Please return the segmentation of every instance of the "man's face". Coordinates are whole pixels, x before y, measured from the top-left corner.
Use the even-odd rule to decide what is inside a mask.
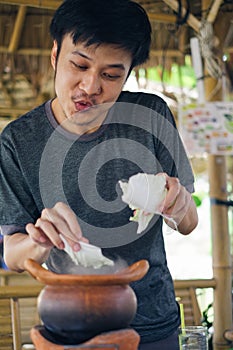
[[[73,44],[72,37],[68,35],[64,37],[58,59],[57,58],[57,45],[55,41],[51,57],[52,65],[55,71],[55,89],[57,97],[53,102],[52,107],[57,121],[67,129],[75,133],[90,132],[98,127],[103,121],[106,115],[106,111],[117,99],[127,78],[132,62],[132,56],[125,50],[109,44],[93,45],[87,47],[84,43]]]

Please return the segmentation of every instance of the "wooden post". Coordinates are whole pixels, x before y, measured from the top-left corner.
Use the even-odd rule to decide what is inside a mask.
[[[228,221],[228,207],[225,205],[220,205],[214,202],[217,199],[227,201],[227,173],[226,156],[208,155],[209,188],[211,203],[211,219],[212,243],[213,278],[216,280],[216,286],[214,289],[214,326],[213,349],[216,350],[221,350],[230,349],[231,347],[227,341],[225,340],[223,335],[225,330],[232,328],[232,270]],[[214,96],[213,93],[218,82],[217,79],[209,77],[205,79],[205,95],[207,100],[214,101],[222,101],[222,92],[221,88]],[[202,6],[203,14],[211,6],[212,0],[202,0]],[[218,35],[219,24],[215,24],[215,34]],[[208,75],[208,71],[204,73]]]
[[[10,53],[14,53],[17,50],[18,46],[18,45],[22,31],[26,14],[27,8],[24,6],[20,6],[18,12],[15,23],[13,32],[9,46],[8,50]]]
[[[218,13],[219,8],[222,2],[222,0],[215,0],[212,6],[210,11],[209,12],[207,19],[208,22],[213,23],[215,20]]]
[[[230,243],[228,229],[228,211],[227,207],[222,205],[212,204],[211,209],[212,244],[213,276],[216,282],[216,286],[214,290],[214,336],[213,340],[214,350],[230,349],[231,348],[227,343],[223,336],[225,330],[232,328],[232,303],[231,299],[232,283],[232,272],[230,250]],[[226,200],[226,161],[224,156],[219,156],[209,155],[208,160],[209,181],[210,189],[210,198]]]
[[[8,4],[18,5],[22,5],[27,6],[40,8],[57,9],[58,7],[62,2],[62,0],[1,0],[1,3]]]

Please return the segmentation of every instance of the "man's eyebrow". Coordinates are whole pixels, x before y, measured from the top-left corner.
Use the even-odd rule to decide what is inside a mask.
[[[125,66],[121,63],[114,63],[112,64],[108,64],[107,67],[112,68],[118,68],[124,70],[125,70]],[[82,57],[88,60],[92,61],[92,58],[81,52],[77,50],[76,50],[72,52],[72,54],[81,56]]]
[[[90,57],[83,53],[77,50],[76,50],[71,53],[74,55],[78,55],[86,59],[91,60],[92,60]]]

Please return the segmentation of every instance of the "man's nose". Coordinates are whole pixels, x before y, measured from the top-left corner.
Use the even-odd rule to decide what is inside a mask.
[[[79,84],[79,88],[83,91],[88,95],[98,95],[100,94],[102,90],[100,78],[94,74],[86,73],[82,78],[82,79]]]

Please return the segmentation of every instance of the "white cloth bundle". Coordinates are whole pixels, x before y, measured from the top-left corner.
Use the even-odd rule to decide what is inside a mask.
[[[74,252],[65,239],[61,234],[60,236],[65,245],[64,249],[69,256],[70,256],[72,260],[76,265],[80,265],[84,267],[92,267],[96,269],[100,268],[105,265],[111,266],[115,265],[113,261],[105,257],[102,253],[101,248],[98,247],[84,242],[79,241],[81,248],[78,252]]]
[[[164,174],[159,174],[155,175],[153,174],[139,173],[134,175],[129,178],[128,182],[119,181],[120,186],[123,192],[122,199],[125,203],[127,203],[132,210],[134,210],[134,216],[129,219],[132,221],[138,221],[138,226],[137,233],[140,233],[146,229],[154,214],[160,214],[159,209],[160,204],[162,203],[166,195],[166,178]]]

